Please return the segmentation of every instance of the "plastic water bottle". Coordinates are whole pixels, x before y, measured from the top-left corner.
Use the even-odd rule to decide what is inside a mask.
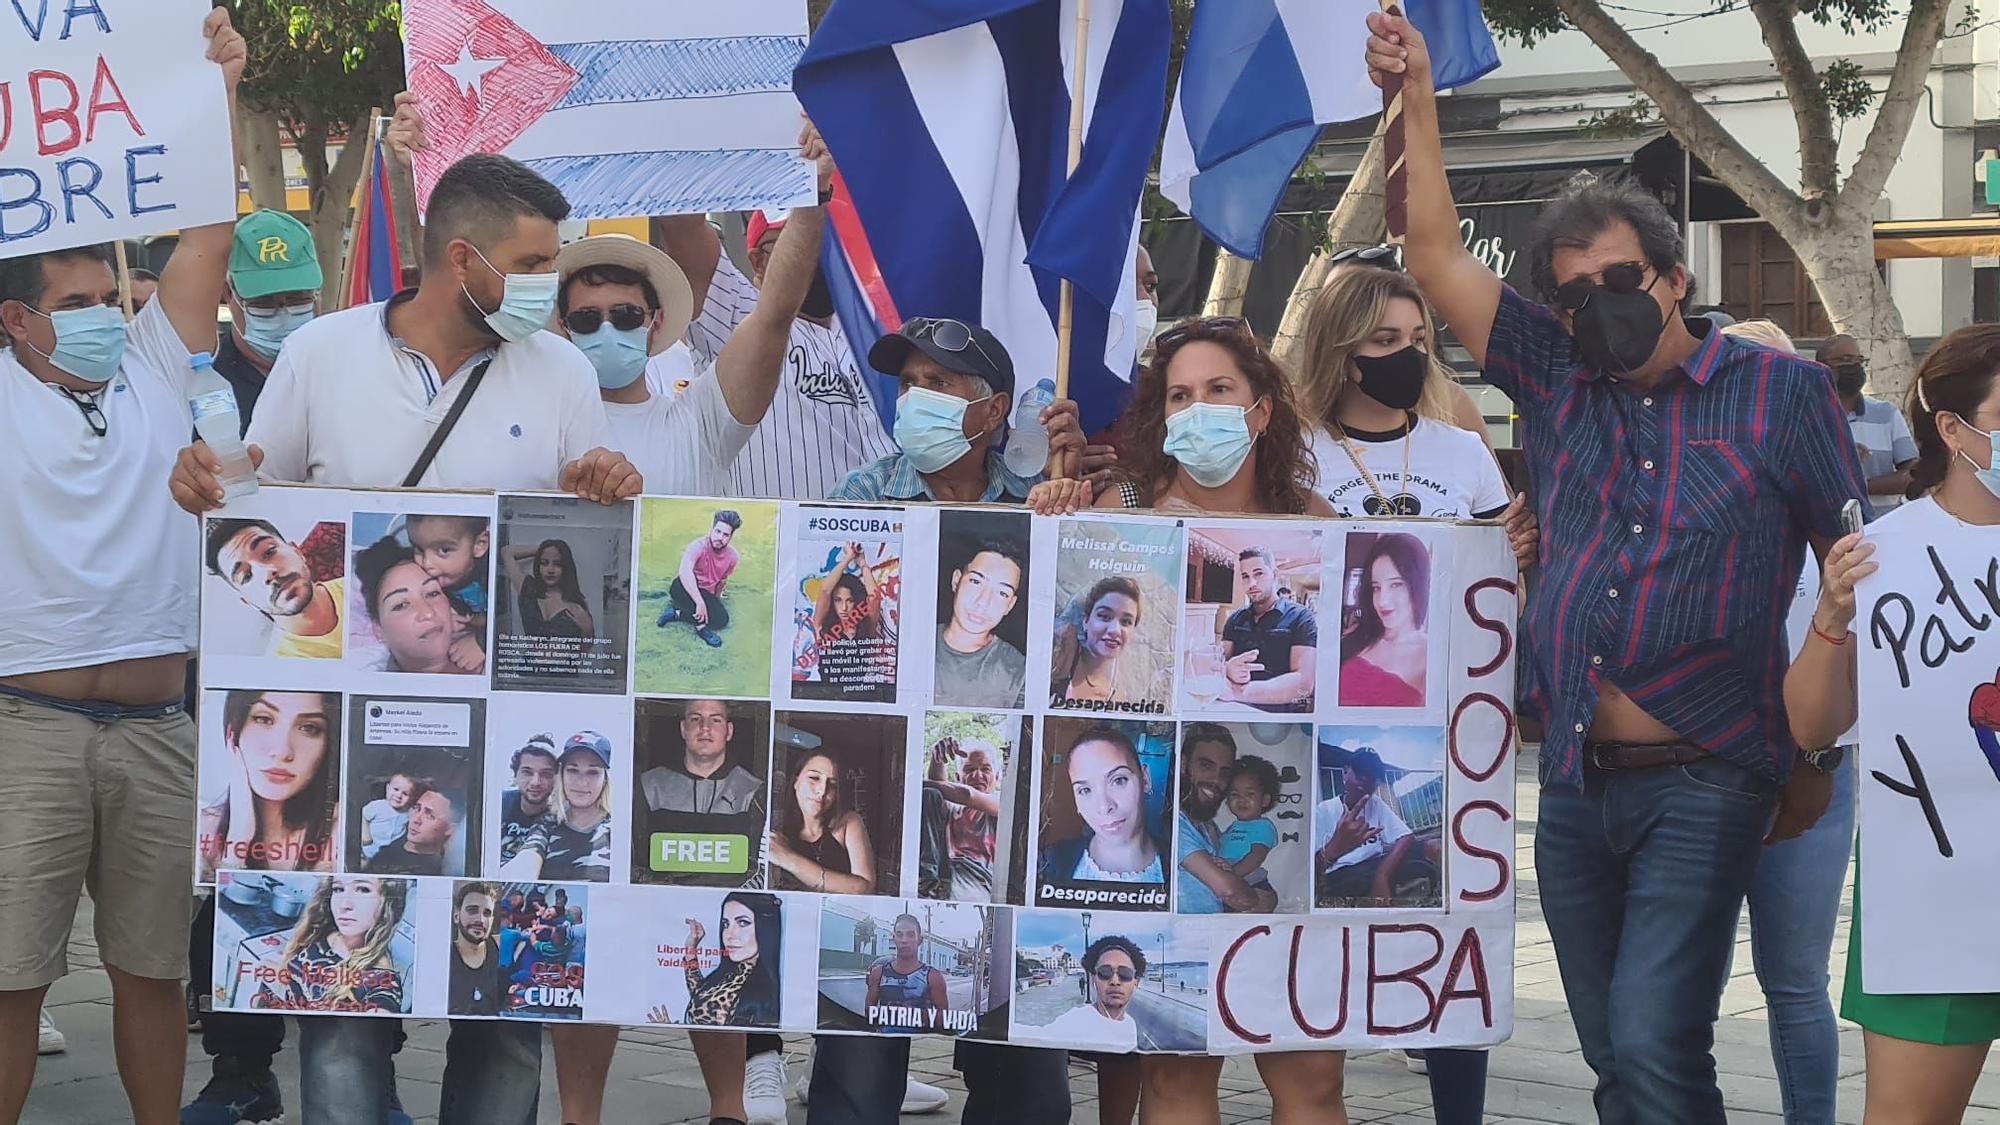
[[[1040,420],[1041,411],[1055,401],[1055,388],[1052,379],[1043,378],[1019,399],[1012,423],[1012,432],[1002,458],[1008,470],[1019,476],[1031,477],[1042,472],[1048,459],[1049,449],[1047,434]]]
[[[234,391],[214,367],[211,353],[198,353],[189,358],[193,373],[190,389],[190,404],[196,432],[220,461],[221,468],[218,479],[228,500],[256,493],[258,480],[242,436],[242,427]]]

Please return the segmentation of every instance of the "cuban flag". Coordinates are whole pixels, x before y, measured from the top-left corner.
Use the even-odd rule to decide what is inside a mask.
[[[347,307],[388,300],[401,286],[400,248],[394,218],[384,146],[379,139],[374,141],[370,174],[352,235],[349,291],[344,296]]]
[[[1360,119],[1382,111],[1381,93],[1367,78],[1364,56],[1367,14],[1380,9],[1374,0],[1229,0],[1197,5],[1161,160],[1161,191],[1199,224],[1210,238],[1240,258],[1260,258],[1264,233],[1296,169],[1312,148],[1323,125]],[[1438,90],[1468,84],[1498,67],[1498,54],[1475,0],[1399,0],[1428,43]]]
[[[1014,359],[1018,394],[1055,373],[1060,281],[1069,279],[1076,290],[1070,395],[1080,403],[1087,433],[1109,425],[1122,406],[1136,354],[1132,317],[1138,209],[1161,120],[1170,29],[1166,0],[1095,0],[1087,44],[1084,145],[1076,174],[1065,173],[1074,66],[1075,0],[925,0],[921,3],[835,0],[794,73],[793,88],[838,162],[855,220],[846,224],[836,207],[829,282],[840,306],[843,288],[884,331],[910,317],[941,315],[984,325],[998,336]]]

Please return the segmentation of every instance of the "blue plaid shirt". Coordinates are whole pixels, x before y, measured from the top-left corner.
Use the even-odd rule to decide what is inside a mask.
[[[1701,747],[1767,778],[1785,778],[1796,754],[1781,696],[1789,660],[1783,625],[1810,537],[1838,538],[1843,503],[1867,494],[1854,443],[1826,372],[1816,363],[1734,340],[1702,321],[1689,323],[1703,337],[1695,353],[1648,392],[1623,387],[1586,366],[1557,315],[1505,288],[1485,360],[1485,377],[1517,404],[1535,508],[1542,527],[1541,561],[1524,608],[1520,665],[1527,707],[1546,723],[1541,780],[1583,786],[1582,752],[1603,684],[1614,684],[1649,714]]]
[[[914,466],[904,454],[897,453],[856,469],[829,495],[828,499],[861,502],[912,501],[933,501],[937,499]],[[1020,503],[1025,501],[1031,488],[1041,477],[1023,478],[1008,470],[999,452],[989,452],[986,463],[988,484],[978,503]]]

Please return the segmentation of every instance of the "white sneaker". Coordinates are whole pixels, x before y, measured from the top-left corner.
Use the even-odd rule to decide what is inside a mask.
[[[787,1072],[782,1051],[765,1051],[746,1060],[743,1099],[748,1125],[785,1125],[787,1118],[785,1099]]]
[[[38,1055],[49,1055],[63,1053],[66,1049],[66,1036],[55,1024],[46,1008],[42,1008],[39,1017],[38,1042]]]
[[[935,1112],[944,1108],[948,1102],[950,1096],[942,1088],[913,1080],[907,1080],[904,1098],[900,1111],[904,1114],[919,1114]]]
[[[1406,1067],[1411,1073],[1419,1075],[1428,1075],[1427,1060],[1423,1052],[1419,1050],[1403,1050],[1403,1054]]]

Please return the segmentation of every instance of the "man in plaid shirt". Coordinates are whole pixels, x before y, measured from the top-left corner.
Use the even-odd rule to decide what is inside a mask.
[[[1828,374],[1814,363],[1726,338],[1706,320],[1682,320],[1693,293],[1678,226],[1659,202],[1633,187],[1594,182],[1574,185],[1546,209],[1529,251],[1539,304],[1519,296],[1463,248],[1446,178],[1428,56],[1421,37],[1401,15],[1374,14],[1367,54],[1373,76],[1404,75],[1409,207],[1408,266],[1489,379],[1517,403],[1532,497],[1542,526],[1541,569],[1524,605],[1520,667],[1527,706],[1546,722],[1535,852],[1543,905],[1584,1056],[1598,1076],[1595,1101],[1603,1122],[1690,1125],[1726,1120],[1710,1048],[1739,913],[1764,841],[1802,833],[1826,810],[1837,756],[1792,741],[1782,699],[1784,620],[1808,542],[1821,554],[1841,532],[1841,507],[1867,492]]]

